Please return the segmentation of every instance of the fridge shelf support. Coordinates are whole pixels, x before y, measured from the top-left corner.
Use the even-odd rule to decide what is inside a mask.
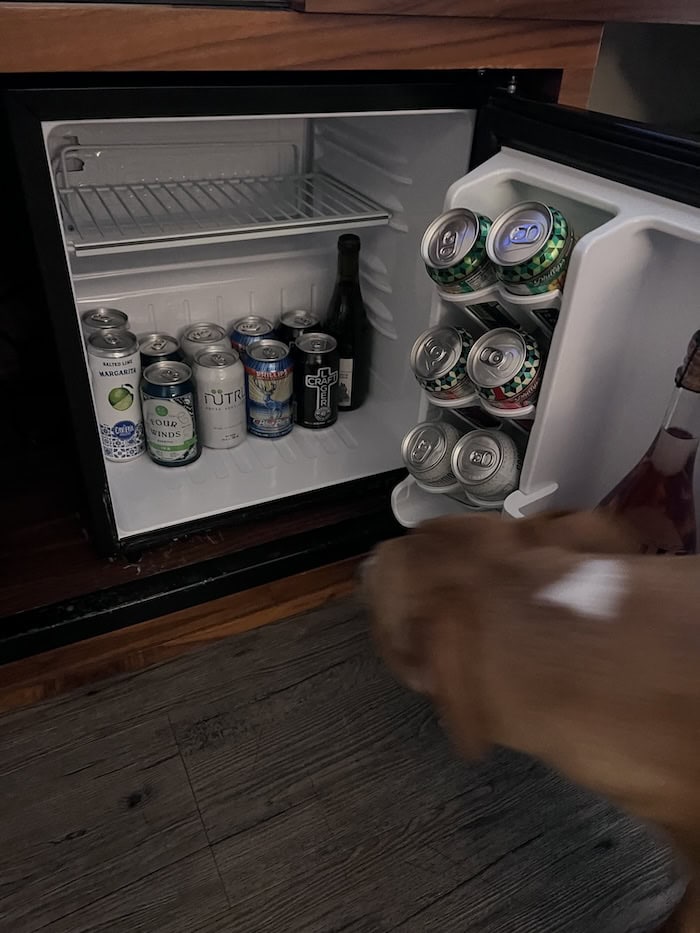
[[[292,176],[215,178],[59,187],[59,192],[67,241],[76,255],[97,254],[184,245],[190,243],[227,242],[243,239],[270,237],[286,234],[386,225],[391,217],[389,211],[353,189],[323,173],[309,173]]]

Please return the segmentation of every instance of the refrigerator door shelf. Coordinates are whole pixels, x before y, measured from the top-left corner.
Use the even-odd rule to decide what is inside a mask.
[[[391,500],[394,516],[403,528],[414,528],[424,521],[446,515],[461,515],[485,510],[448,495],[436,495],[433,490],[429,491],[416,482],[413,476],[409,475],[393,489]]]
[[[700,292],[700,209],[521,151],[504,149],[453,185],[446,196],[445,208],[466,207],[493,217],[506,203],[530,199],[555,204],[569,217],[579,237],[571,257],[560,313],[549,349],[536,410],[517,412],[524,419],[534,419],[525,451],[519,486],[504,502],[503,513],[518,518],[548,509],[593,508],[645,452],[661,419],[677,365],[693,332],[700,326],[697,297]],[[429,323],[458,323],[460,311],[454,303],[445,302],[435,290]],[[438,505],[446,515],[465,508],[457,502],[432,496],[431,505],[411,508],[409,519],[436,515]],[[408,496],[403,488],[395,500],[395,515],[402,524],[406,522]],[[508,413],[481,406],[505,421]]]

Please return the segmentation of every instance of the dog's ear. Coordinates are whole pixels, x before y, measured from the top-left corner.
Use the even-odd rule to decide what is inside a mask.
[[[428,650],[433,702],[453,743],[464,758],[473,759],[485,755],[490,744],[483,689],[479,616],[475,611],[467,616],[459,610],[459,601],[448,608],[444,604],[440,613],[431,626]]]

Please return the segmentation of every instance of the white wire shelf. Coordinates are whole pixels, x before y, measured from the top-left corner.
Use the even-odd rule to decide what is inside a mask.
[[[59,187],[66,239],[76,254],[92,254],[208,242],[218,242],[328,229],[356,228],[387,224],[391,216],[385,208],[335,179],[318,172],[291,176],[194,180]]]

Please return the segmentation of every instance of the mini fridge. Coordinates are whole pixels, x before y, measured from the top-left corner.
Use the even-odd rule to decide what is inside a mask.
[[[437,408],[419,387],[408,364],[412,343],[427,326],[444,321],[480,329],[466,309],[468,301],[440,296],[420,257],[423,230],[443,209],[464,206],[492,218],[518,201],[537,200],[556,207],[571,221],[577,238],[563,292],[531,300],[526,310],[548,304],[559,314],[553,334],[541,333],[548,357],[536,409],[530,413],[519,486],[505,501],[504,512],[516,517],[547,508],[592,507],[640,457],[653,438],[690,336],[700,323],[700,144],[615,119],[551,104],[551,76],[468,72],[438,76],[273,75],[247,80],[231,75],[186,84],[182,75],[168,84],[45,89],[20,87],[6,92],[9,117],[67,389],[87,504],[86,523],[96,547],[106,554],[230,521],[247,521],[254,543],[256,516],[275,508],[308,510],[317,496],[360,497],[380,482],[400,524],[408,528],[431,516],[468,511],[460,500],[424,492],[402,468],[401,438],[419,419],[446,418],[460,424],[460,409]],[[158,466],[146,456],[117,464],[102,457],[80,320],[82,310],[102,305],[127,312],[132,331],[180,333],[190,322],[214,321],[230,329],[233,320],[251,313],[278,320],[282,311],[303,308],[323,317],[333,287],[337,236],[346,231],[361,237],[361,285],[373,333],[370,395],[360,410],[341,414],[335,426],[317,432],[298,427],[278,441],[251,437],[231,450],[205,449],[197,463],[174,470]]]

